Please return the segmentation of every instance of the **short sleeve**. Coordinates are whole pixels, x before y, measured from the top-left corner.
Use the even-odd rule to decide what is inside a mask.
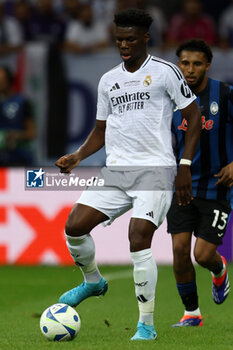
[[[185,80],[182,73],[176,65],[170,64],[167,67],[167,69],[165,79],[165,83],[167,92],[176,105],[177,105],[178,109],[182,109],[186,107],[193,102],[196,98],[196,97],[191,90]]]
[[[101,120],[107,120],[108,115],[111,114],[111,110],[109,98],[108,94],[105,88],[104,76],[100,80],[98,87],[97,104],[97,112],[96,119]]]

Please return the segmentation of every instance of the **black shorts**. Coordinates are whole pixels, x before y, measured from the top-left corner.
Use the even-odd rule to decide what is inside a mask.
[[[224,237],[226,230],[229,215],[231,211],[230,202],[226,200],[213,200],[198,198],[194,198],[191,203],[185,206],[179,206],[177,202],[175,194],[174,194],[171,206],[168,212],[167,217],[167,222],[168,226],[167,231],[173,234],[185,232],[193,232],[196,237],[199,237],[207,241],[216,245],[222,245],[222,238]]]

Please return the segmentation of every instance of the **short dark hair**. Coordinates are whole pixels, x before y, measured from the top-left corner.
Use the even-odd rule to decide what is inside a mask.
[[[124,10],[114,15],[114,22],[116,26],[125,27],[133,26],[145,29],[147,31],[148,31],[153,21],[152,17],[147,13],[144,11],[140,9],[133,8],[129,8],[129,9]]]
[[[177,48],[176,53],[177,56],[180,57],[181,51],[185,50],[195,52],[195,51],[204,53],[206,57],[208,62],[211,63],[213,56],[212,51],[210,47],[204,40],[198,39],[191,39],[191,40],[181,43],[181,45]]]

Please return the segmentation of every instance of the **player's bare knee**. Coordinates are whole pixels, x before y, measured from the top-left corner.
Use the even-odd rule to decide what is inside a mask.
[[[85,227],[79,219],[78,217],[74,218],[73,216],[70,216],[67,220],[65,227],[65,231],[67,235],[71,236],[76,237],[89,233],[89,232]]]
[[[68,236],[77,237],[81,235],[83,235],[86,233],[82,231],[83,232],[80,232],[80,228],[75,226],[76,225],[70,225],[68,222],[65,226],[65,232]]]
[[[135,252],[145,249],[147,249],[143,247],[142,243],[138,241],[139,242],[135,241],[130,241],[130,250],[131,252]]]
[[[197,263],[203,267],[207,267],[211,258],[211,254],[209,252],[195,251],[194,252],[194,257]]]
[[[182,243],[176,242],[175,246],[174,244],[173,247],[173,251],[174,259],[178,261],[182,261],[182,265],[183,264],[190,260],[190,250],[189,246],[186,245]]]
[[[207,262],[205,258],[201,256],[195,256],[195,261],[201,266],[205,267]]]
[[[150,236],[145,234],[145,232],[142,232],[139,230],[137,231],[130,232],[129,236],[130,246],[130,251],[133,252],[139,251],[141,250],[150,248],[151,244],[151,240]]]

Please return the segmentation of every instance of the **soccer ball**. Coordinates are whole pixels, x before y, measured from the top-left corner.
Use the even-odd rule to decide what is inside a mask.
[[[61,303],[57,303],[47,308],[42,314],[40,320],[40,328],[42,333],[47,339],[55,341],[63,341],[70,340],[74,339],[77,335],[80,329],[81,325],[81,321],[79,315],[75,309],[70,306],[66,304]]]

